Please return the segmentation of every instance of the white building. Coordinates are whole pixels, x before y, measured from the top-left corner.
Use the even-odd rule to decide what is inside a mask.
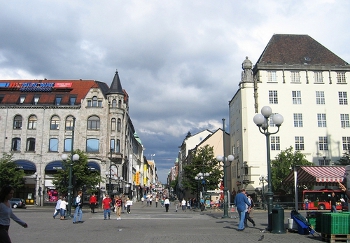
[[[331,165],[350,149],[350,127],[348,98],[350,75],[350,65],[313,39],[307,35],[285,35],[275,34],[271,39],[255,65],[247,58],[242,65],[242,76],[239,88],[229,104],[230,122],[231,149],[237,159],[233,164],[232,185],[240,185],[234,189],[245,188],[252,193],[257,187],[261,187],[259,179],[261,175],[267,175],[266,156],[266,145],[265,136],[259,132],[258,128],[253,121],[254,114],[260,113],[262,106],[270,106],[273,113],[280,113],[285,119],[278,133],[271,136],[271,161],[280,152],[291,146],[305,155],[307,160],[317,165]],[[271,125],[270,132],[278,131],[276,126]]]

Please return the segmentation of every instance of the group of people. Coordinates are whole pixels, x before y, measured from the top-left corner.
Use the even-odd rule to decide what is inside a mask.
[[[238,214],[240,219],[238,227],[238,231],[243,231],[247,225],[247,221],[251,222],[253,225],[253,227],[255,227],[255,223],[253,219],[250,216],[251,211],[254,205],[254,203],[251,197],[247,195],[246,191],[247,190],[243,189],[235,196],[234,203],[237,209]]]
[[[126,210],[129,215],[131,212],[132,200],[130,200],[127,196],[123,202],[123,198],[121,196],[117,195],[113,198],[115,199],[113,201],[107,193],[105,197],[102,201],[102,207],[104,211],[104,220],[109,219],[110,219],[111,211],[113,208],[115,211],[117,216],[117,220],[121,220],[121,212],[124,204],[125,207],[126,205]]]

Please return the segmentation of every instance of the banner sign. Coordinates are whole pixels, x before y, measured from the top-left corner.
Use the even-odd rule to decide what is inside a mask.
[[[48,92],[53,90],[51,89],[62,88],[70,88],[72,87],[72,83],[49,83],[29,82],[23,83],[12,82],[8,83],[0,83],[0,88],[5,88],[18,90],[26,92]]]

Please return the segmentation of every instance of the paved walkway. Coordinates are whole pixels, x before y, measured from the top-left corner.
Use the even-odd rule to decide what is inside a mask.
[[[103,210],[97,209],[95,214],[90,213],[90,211],[87,207],[83,209],[83,217],[84,223],[80,224],[72,224],[72,220],[65,220],[53,219],[52,216],[54,209],[50,207],[29,207],[26,209],[14,209],[15,214],[28,223],[29,228],[25,229],[20,226],[13,221],[11,222],[10,235],[13,242],[45,243],[52,242],[56,243],[79,242],[89,243],[112,242],[135,243],[148,242],[153,243],[192,242],[210,243],[219,242],[245,242],[243,243],[256,242],[263,237],[262,242],[280,242],[284,243],[299,242],[317,242],[321,240],[319,237],[315,237],[311,235],[301,235],[297,233],[274,234],[267,232],[261,232],[267,227],[267,211],[259,210],[254,211],[252,216],[256,223],[256,228],[248,227],[242,232],[237,231],[238,218],[222,218],[223,211],[208,210],[203,212],[190,210],[185,212],[181,210],[175,213],[175,208],[172,204],[168,213],[165,212],[165,208],[158,206],[147,207],[145,203],[137,202],[132,206],[131,214],[122,213],[122,220],[116,220],[116,215],[112,213],[111,220],[103,220]],[[288,218],[291,211],[285,211],[285,227],[287,227]],[[306,216],[305,211],[300,214]]]

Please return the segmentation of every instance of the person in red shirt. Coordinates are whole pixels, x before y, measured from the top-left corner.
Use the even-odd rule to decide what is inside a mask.
[[[95,210],[94,212],[97,202],[97,198],[95,194],[92,194],[89,201],[91,210],[91,213],[95,213]]]
[[[105,198],[103,199],[102,204],[104,211],[104,220],[108,219],[107,218],[107,215],[109,220],[110,218],[110,213],[111,205],[112,201],[108,194],[107,194]]]
[[[122,203],[122,199],[118,196],[116,196],[115,199],[115,205],[117,217],[117,220],[121,220],[121,219],[120,215],[121,217]]]

